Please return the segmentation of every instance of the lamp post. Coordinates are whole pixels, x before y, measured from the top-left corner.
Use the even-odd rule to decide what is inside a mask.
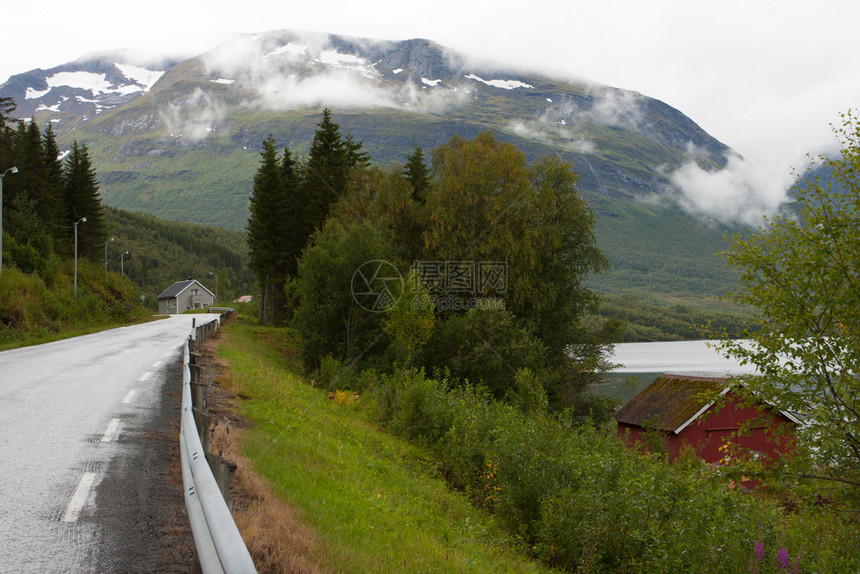
[[[75,243],[74,256],[74,293],[75,299],[77,296],[77,270],[78,248],[78,225],[83,222],[87,222],[86,217],[82,217],[82,218],[74,223],[74,239]]]
[[[107,269],[108,263],[107,256],[108,242],[112,242],[116,239],[112,237],[107,241],[105,243],[104,259],[105,277],[105,284],[107,281]]]
[[[3,182],[7,174],[12,173],[18,173],[17,167],[12,167],[7,169],[0,177],[0,275],[2,272],[2,254],[3,256],[2,241],[3,234],[2,227],[2,216]]]
[[[128,253],[130,252],[126,251],[125,252],[121,254],[121,273],[123,277],[124,275],[124,256],[130,254]]]

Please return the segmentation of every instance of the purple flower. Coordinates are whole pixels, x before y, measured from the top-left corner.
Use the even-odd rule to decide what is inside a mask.
[[[788,551],[784,548],[780,548],[778,552],[777,561],[777,566],[780,568],[786,568],[786,569],[790,567],[790,559]]]
[[[759,541],[756,541],[754,552],[757,557],[758,557],[760,561],[764,561],[764,553],[765,555],[763,542]]]

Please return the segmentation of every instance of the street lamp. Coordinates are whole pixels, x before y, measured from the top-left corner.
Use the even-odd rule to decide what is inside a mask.
[[[112,237],[109,239],[110,240],[105,242],[104,260],[105,276],[105,284],[107,281],[107,269],[108,263],[107,256],[108,242],[112,242],[116,239]]]
[[[123,277],[124,275],[124,257],[125,255],[129,255],[129,253],[130,252],[126,251],[125,252],[121,254],[121,273]]]
[[[13,166],[13,167],[7,169],[0,177],[0,273],[2,273],[2,256],[3,252],[2,245],[2,239],[3,235],[2,226],[2,216],[3,182],[7,174],[12,173],[18,173],[18,168]]]
[[[74,293],[75,299],[77,296],[77,270],[78,248],[78,225],[83,222],[87,222],[86,217],[82,217],[82,218],[74,223],[74,239],[75,243],[74,258]]]

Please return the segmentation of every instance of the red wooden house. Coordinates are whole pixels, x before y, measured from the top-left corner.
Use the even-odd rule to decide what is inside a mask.
[[[724,379],[663,374],[615,413],[619,436],[627,436],[631,442],[646,443],[646,431],[651,430],[661,431],[666,439],[666,446],[671,460],[676,459],[684,445],[690,445],[706,462],[717,463],[727,454],[719,448],[727,441],[770,457],[778,457],[790,450],[794,427],[802,422],[790,413],[777,410],[763,402],[753,405],[747,405],[731,391]],[[790,429],[782,428],[780,433],[772,433],[776,425],[790,425]],[[748,423],[750,432],[739,434],[739,428]]]

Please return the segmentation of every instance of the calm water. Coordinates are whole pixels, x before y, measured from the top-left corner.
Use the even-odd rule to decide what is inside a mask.
[[[701,340],[702,341],[687,341],[640,343],[626,343],[616,345],[611,360],[619,365],[611,374],[611,381],[606,384],[593,386],[592,391],[598,394],[611,397],[625,403],[660,375],[664,373],[720,377],[732,374],[754,373],[753,367],[740,365],[737,361],[723,357],[713,346],[713,342]]]

